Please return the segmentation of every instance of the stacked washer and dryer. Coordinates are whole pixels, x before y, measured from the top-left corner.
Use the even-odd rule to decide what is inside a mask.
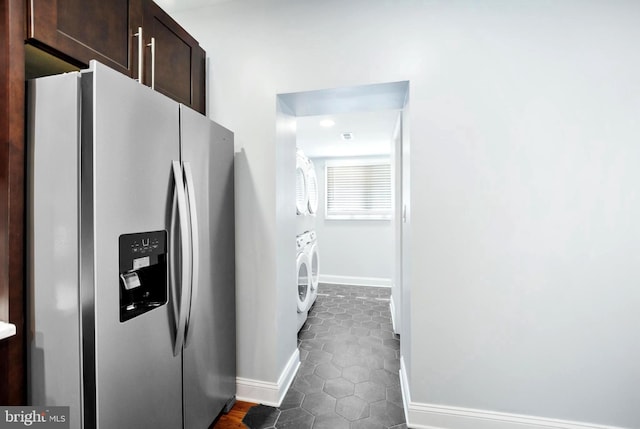
[[[297,330],[301,329],[307,319],[309,310],[317,298],[317,291],[319,276],[319,258],[315,225],[315,217],[318,207],[318,186],[314,163],[298,148],[296,156],[296,195],[297,227],[296,247],[297,287],[297,305],[298,323]]]

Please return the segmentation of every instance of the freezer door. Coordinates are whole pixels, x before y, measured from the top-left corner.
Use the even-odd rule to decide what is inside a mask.
[[[28,203],[27,252],[29,333],[28,344],[29,405],[70,406],[70,427],[79,428],[82,420],[81,409],[80,333],[78,248],[79,136],[79,99],[80,77],[77,72],[30,81],[28,88]]]
[[[235,337],[235,276],[234,239],[233,136],[231,132],[185,106],[181,106],[181,145],[183,165],[192,172],[193,182],[190,198],[195,195],[195,205],[197,221],[197,246],[193,255],[198,255],[197,270],[191,303],[191,310],[187,328],[186,342],[183,353],[184,429],[207,428],[229,401],[234,398],[236,385],[235,376],[236,352]]]
[[[83,97],[81,233],[82,301],[83,311],[86,420],[89,429],[94,418],[98,429],[124,428],[181,428],[182,402],[181,357],[173,354],[175,332],[173,306],[171,301],[127,320],[121,321],[120,312],[121,281],[119,263],[119,239],[121,235],[154,232],[154,234],[129,237],[132,245],[151,246],[166,232],[169,239],[169,254],[172,249],[170,223],[173,196],[172,161],[179,159],[179,108],[176,103],[144,86],[98,63],[92,62],[90,70],[82,75]],[[130,290],[146,280],[142,277],[126,284],[124,289]],[[142,255],[133,268],[144,267],[150,257]],[[159,282],[146,285],[151,288],[168,287]]]

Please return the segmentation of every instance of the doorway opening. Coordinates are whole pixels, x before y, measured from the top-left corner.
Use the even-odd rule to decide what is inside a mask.
[[[408,101],[409,81],[284,94],[277,96],[277,119],[276,190],[279,210],[279,243],[297,247],[295,260],[286,252],[279,253],[277,264],[284,278],[290,273],[296,273],[296,281],[282,282],[278,291],[291,299],[291,320],[296,328],[289,331],[297,335],[301,364],[284,401],[294,401],[304,409],[304,395],[321,395],[322,403],[331,404],[343,401],[361,403],[381,401],[376,395],[388,389],[397,389],[399,403],[384,405],[398,410],[398,419],[403,419],[398,373],[401,355],[399,336],[408,331],[403,297],[408,285],[403,274],[403,260],[407,255],[403,248],[403,227],[408,199]],[[358,416],[336,416],[353,422]],[[324,386],[316,393],[319,383]]]

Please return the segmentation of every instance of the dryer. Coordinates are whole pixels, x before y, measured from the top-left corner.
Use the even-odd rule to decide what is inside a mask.
[[[296,171],[295,175],[296,179],[296,213],[299,215],[305,215],[309,213],[308,192],[308,187],[306,182],[307,178],[307,159],[299,148],[296,153]]]
[[[313,161],[306,157],[306,165],[304,169],[305,173],[305,181],[307,192],[307,211],[309,215],[315,216],[317,212],[319,199],[318,186],[317,177],[315,167]]]

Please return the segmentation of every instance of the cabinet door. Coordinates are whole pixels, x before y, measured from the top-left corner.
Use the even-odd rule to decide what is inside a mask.
[[[154,2],[150,1],[144,1],[144,25],[145,37],[150,43],[150,38],[154,37],[155,55],[149,55],[149,51],[146,52],[145,61],[144,82],[150,86],[153,79],[153,85],[156,90],[202,113],[205,111],[205,53],[196,40],[190,35]]]
[[[137,63],[131,59],[137,58],[137,47],[132,46],[132,36],[142,24],[142,9],[141,0],[30,0],[29,8],[28,42],[63,57],[73,63],[86,66],[92,58],[131,77],[137,72]]]

